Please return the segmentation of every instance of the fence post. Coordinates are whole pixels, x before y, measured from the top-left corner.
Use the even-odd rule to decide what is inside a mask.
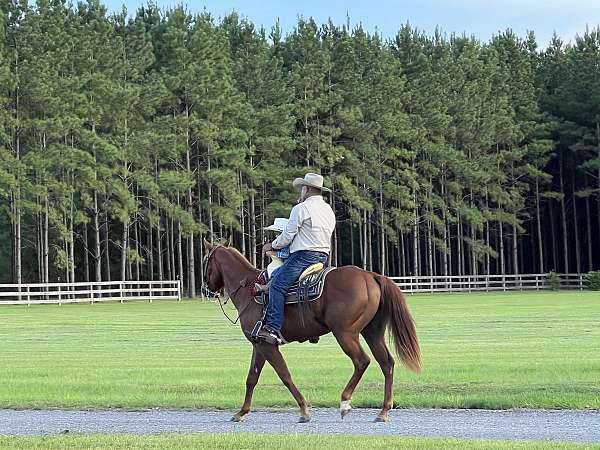
[[[177,280],[178,292],[178,302],[181,301],[182,297],[182,283],[180,278],[179,275]]]
[[[123,298],[124,294],[123,289],[123,283],[121,282],[119,282],[119,287],[120,303],[123,303]]]

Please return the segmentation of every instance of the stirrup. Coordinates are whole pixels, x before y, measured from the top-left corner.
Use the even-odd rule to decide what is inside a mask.
[[[255,283],[255,286],[254,286],[257,293],[264,293],[268,292],[270,286],[257,283]]]
[[[271,345],[275,345],[279,346],[288,343],[283,337],[280,332],[275,332],[269,331],[263,328],[259,329],[259,333],[261,330],[269,334],[269,337],[259,336],[257,332],[257,338],[259,342],[265,342]]]
[[[262,328],[263,324],[263,322],[262,320],[258,320],[254,326],[251,333],[251,339],[253,342],[257,342],[259,341],[258,334]]]

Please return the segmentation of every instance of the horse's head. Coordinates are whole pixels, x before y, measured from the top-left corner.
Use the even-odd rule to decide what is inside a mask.
[[[204,239],[203,240],[204,246],[206,250],[206,254],[202,262],[202,266],[204,283],[202,287],[202,293],[206,296],[216,296],[223,290],[224,286],[223,274],[219,267],[217,259],[215,257],[218,252],[226,249],[229,245],[228,241],[218,244],[214,244]]]

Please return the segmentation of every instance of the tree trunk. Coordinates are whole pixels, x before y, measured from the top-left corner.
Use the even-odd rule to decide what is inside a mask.
[[[188,294],[191,299],[196,296],[195,280],[194,235],[191,231],[187,239],[188,286]],[[190,147],[189,124],[189,106],[186,105],[186,168],[191,174],[191,156]],[[187,191],[187,209],[189,214],[193,216],[193,205],[192,190],[190,186]]]
[[[405,247],[405,243],[404,234],[401,230],[399,233],[400,241],[400,276],[406,276],[406,264]]]
[[[150,219],[148,220],[147,243],[148,273],[148,277],[150,281],[154,281],[154,252],[153,245],[154,247],[153,237],[153,233],[154,233],[152,224]],[[149,201],[148,210],[151,213],[152,207]]]
[[[500,264],[500,274],[505,276],[506,272],[505,262],[504,245],[503,222],[499,221],[499,242]]]
[[[412,232],[413,236],[413,276],[420,276],[419,270],[418,251],[418,244],[419,246],[418,237],[418,211],[417,204],[416,193],[413,194],[415,207],[414,211],[413,220],[413,228]]]
[[[70,282],[73,283],[75,282],[75,250],[74,219],[74,195],[72,192],[71,197],[70,211],[69,224],[69,241],[70,257],[68,261],[69,262],[70,276]]]
[[[367,240],[368,262],[368,269],[369,271],[373,271],[373,254],[372,252],[373,248],[372,241],[373,235],[372,226],[372,222],[369,217],[367,224]]]
[[[565,194],[563,176],[563,164],[562,155],[559,158],[559,176],[561,197],[560,201],[561,211],[562,233],[563,241],[564,269],[564,273],[569,273],[569,262],[568,241],[567,230],[566,217],[565,198]]]
[[[207,183],[208,211],[209,228],[210,236],[210,242],[214,241],[213,215],[212,205],[213,203],[212,184],[209,180]],[[210,173],[211,168],[210,149],[207,156],[207,175],[209,171]]]
[[[364,270],[368,269],[367,268],[368,257],[367,242],[367,234],[368,230],[367,223],[367,213],[366,209],[363,209],[363,214],[361,230],[362,241],[361,245],[362,255],[362,265]]]
[[[575,245],[576,265],[576,271],[579,275],[581,272],[581,261],[580,244],[578,220],[577,203],[577,198],[575,194],[576,189],[575,178],[575,174],[573,170],[572,175],[572,185],[573,193],[572,197],[573,203],[573,208],[574,230]]]
[[[557,256],[557,247],[556,243],[558,243],[556,230],[555,225],[555,218],[553,202],[551,200],[549,203],[550,220],[549,221],[551,229],[551,238],[552,252],[553,262],[551,271],[558,271]]]
[[[164,280],[163,262],[162,237],[162,233],[161,226],[162,220],[160,211],[157,207],[157,214],[158,222],[156,230],[157,259],[158,278],[159,282]]]
[[[120,280],[127,280],[126,268],[127,268],[128,244],[129,236],[129,228],[128,221],[124,221],[123,224],[122,238],[121,257]]]
[[[588,195],[585,199],[586,199],[586,219],[587,239],[588,261],[587,270],[592,272],[593,268],[592,242],[591,225],[590,199]]]
[[[428,255],[427,253],[428,265],[428,275],[433,276],[434,274],[434,260],[433,262],[434,256],[433,252],[432,233],[432,226],[431,221],[427,220],[427,247]]]
[[[380,273],[385,276],[387,269],[385,265],[386,261],[385,254],[386,256],[385,245],[385,223],[383,203],[383,174],[381,168],[379,171],[379,201],[380,223],[380,239],[381,243],[380,252]],[[381,150],[379,147],[379,152],[381,155]],[[383,163],[380,159],[380,164],[384,164]]]
[[[177,243],[178,255],[179,275],[178,279],[180,279],[181,286],[182,285],[184,285],[184,275],[183,277],[184,271],[183,262],[182,239],[182,235],[181,224],[178,220],[178,236]]]
[[[514,221],[512,227],[513,234],[512,239],[512,243],[513,265],[513,271],[514,275],[519,273],[518,250],[518,237],[517,230],[515,222],[517,220],[516,215],[513,219]]]
[[[474,246],[477,238],[476,230],[474,226],[470,224],[471,243],[470,248],[471,252],[471,256],[470,265],[471,263],[470,273],[473,275],[478,275],[478,256]]]
[[[136,281],[140,281],[140,257],[141,253],[139,237],[139,221],[136,217],[134,224],[134,230],[135,248],[136,252],[135,273],[135,277]]]
[[[536,213],[537,233],[537,237],[539,265],[539,273],[545,273],[543,243],[542,228],[540,208],[540,204],[539,181],[536,176],[535,190],[536,200]]]
[[[171,224],[172,218],[166,216],[165,221],[165,226],[166,248],[165,250],[166,254],[166,267],[165,269],[166,273],[166,277],[171,280],[173,279],[174,267],[171,263],[171,248],[172,250],[171,241],[171,235],[172,231]]]
[[[105,257],[106,277],[106,281],[111,281],[111,277],[110,254],[110,250],[109,241],[110,237],[109,232],[109,225],[108,216],[106,212],[104,214],[105,223],[104,221],[105,239],[104,241],[105,245]]]
[[[355,246],[354,239],[353,224],[352,219],[350,219],[349,224],[350,244],[350,248],[351,260],[350,265],[354,265],[355,263]]]
[[[170,267],[171,269],[170,274],[170,279],[175,281],[177,272],[175,261],[175,224],[172,216],[169,220],[170,225],[169,226],[169,247]]]
[[[44,269],[44,283],[49,283],[49,236],[49,212],[48,197],[46,196],[44,200],[44,220],[43,243],[44,251],[43,249]]]
[[[464,252],[464,237],[463,232],[462,219],[460,214],[457,210],[457,253],[458,261],[457,259],[458,270],[458,274],[461,276],[465,274],[465,266],[464,261],[465,257]]]
[[[17,186],[12,194],[13,198],[14,246],[14,270],[15,282],[20,285],[22,282],[22,246],[21,223],[21,187],[19,174],[16,175]],[[15,152],[15,159],[20,162],[21,156],[20,125],[20,88],[17,83],[14,93],[15,117],[15,124],[13,129],[14,133],[13,139]],[[19,53],[17,48],[15,52],[15,79],[19,82],[18,73],[19,75]]]
[[[88,252],[89,254],[88,245],[88,235],[87,224],[83,224],[83,236],[84,246],[83,250],[84,262],[84,279],[87,283],[88,282],[90,281],[89,262],[89,257]]]
[[[257,262],[257,239],[256,220],[255,197],[254,189],[251,184],[250,193],[250,198],[249,227],[250,251],[250,260],[252,264],[256,266]]]
[[[94,227],[93,229],[95,237],[94,244],[95,279],[96,282],[102,282],[101,257],[101,246],[100,227],[98,198],[98,194],[96,190],[94,190],[94,202],[93,221]]]

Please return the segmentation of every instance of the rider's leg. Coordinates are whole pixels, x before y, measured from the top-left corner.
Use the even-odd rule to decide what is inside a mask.
[[[303,269],[300,268],[296,262],[299,258],[301,252],[296,252],[286,259],[283,265],[271,280],[269,290],[269,299],[265,321],[265,328],[271,332],[278,333],[282,327],[284,316],[284,309],[285,295],[287,291],[299,276]]]
[[[320,262],[324,263],[327,259],[327,255],[319,252],[303,251],[299,251],[291,254],[286,260],[284,264],[276,275],[272,280],[269,290],[269,302],[266,315],[265,326],[267,330],[275,333],[279,332],[283,324],[285,295],[289,289],[299,277],[304,270],[311,265]]]

